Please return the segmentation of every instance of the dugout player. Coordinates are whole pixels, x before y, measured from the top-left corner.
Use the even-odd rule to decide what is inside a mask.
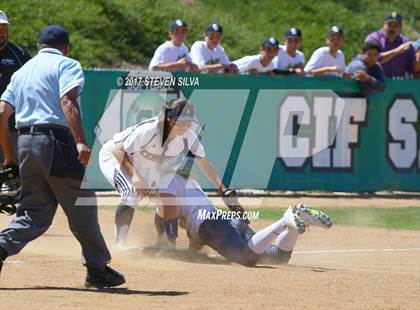
[[[257,75],[261,73],[271,73],[275,68],[272,60],[276,57],[279,47],[279,41],[275,38],[272,37],[264,41],[261,45],[259,50],[259,54],[250,56],[246,56],[233,62],[237,66],[240,73],[249,73]]]
[[[160,45],[156,50],[149,66],[149,70],[156,71],[186,71],[197,72],[198,68],[192,61],[187,47],[184,43],[187,37],[188,31],[187,23],[181,19],[177,19],[170,24],[169,36],[171,40]]]
[[[22,190],[21,195],[21,204],[18,208],[16,217],[0,234],[0,268],[4,259],[20,252],[26,244],[43,234],[50,227],[59,202],[67,217],[70,229],[81,245],[84,263],[87,268],[85,286],[106,287],[118,286],[125,283],[124,276],[107,266],[111,258],[99,227],[96,205],[86,206],[75,206],[77,197],[95,197],[91,191],[81,189],[81,181],[84,175],[84,166],[88,163],[91,152],[86,144],[81,119],[79,98],[84,86],[84,73],[79,62],[67,57],[70,45],[68,32],[62,27],[57,25],[50,25],[41,30],[38,46],[38,54],[13,75],[10,83],[0,99],[0,143],[5,155],[6,164],[12,165],[19,163]],[[18,130],[18,156],[17,159],[11,147],[8,126],[8,119],[14,110],[16,114],[16,126]]]
[[[151,118],[114,135],[112,139],[104,144],[99,154],[100,169],[109,183],[117,189],[121,196],[120,202],[116,212],[115,219],[116,243],[118,247],[124,246],[133,216],[134,210],[138,204],[138,199],[148,195],[156,196],[159,200],[158,212],[167,236],[173,248],[178,233],[177,212],[176,206],[167,203],[173,199],[184,200],[184,204],[188,204],[206,197],[197,183],[188,179],[188,165],[186,161],[194,159],[198,166],[219,191],[222,195],[227,191],[215,169],[207,158],[202,145],[198,137],[200,131],[195,131],[190,127],[197,122],[194,113],[194,106],[184,98],[170,100],[162,109],[158,117]]]
[[[346,69],[346,73],[347,71],[353,80],[354,79],[358,81],[362,95],[366,97],[370,95],[375,91],[379,91],[383,92],[386,88],[386,83],[384,73],[382,67],[378,61],[381,49],[380,45],[375,41],[367,41],[364,45],[363,49],[363,53],[356,56],[349,64]]]
[[[285,33],[284,38],[284,45],[280,45],[279,48],[277,57],[273,61],[277,73],[282,74],[294,74],[301,75],[304,73],[303,68],[304,68],[305,58],[303,52],[298,50],[302,42],[302,33],[300,29],[292,27]]]
[[[325,40],[328,46],[322,47],[315,50],[305,67],[304,70],[306,74],[315,76],[330,75],[339,77],[343,77],[343,74],[345,70],[345,61],[344,54],[341,49],[343,42],[344,35],[343,34],[343,30],[337,26],[333,26],[328,30],[327,35]]]
[[[13,73],[20,69],[31,57],[29,53],[23,48],[18,45],[13,43],[9,41],[9,23],[7,15],[2,11],[0,11],[0,96],[5,90],[10,81],[11,77]],[[12,140],[12,144],[16,150],[17,133],[14,124],[14,115],[12,115],[9,120],[9,129],[11,130]],[[0,162],[3,158],[3,155],[0,151]]]
[[[220,43],[223,37],[223,28],[220,24],[212,23],[205,28],[204,41],[196,41],[191,48],[191,57],[193,62],[198,65],[201,72],[222,73],[237,73],[238,71],[237,66],[230,62],[229,58]]]
[[[203,196],[207,203],[201,203],[201,205],[191,206],[178,206],[178,213],[180,220],[180,226],[186,229],[190,241],[190,250],[200,250],[202,246],[206,245],[212,248],[229,261],[238,263],[243,265],[250,266],[260,263],[286,264],[290,258],[298,239],[298,235],[305,231],[306,227],[313,226],[321,227],[328,230],[332,225],[331,220],[327,214],[306,204],[299,204],[295,206],[289,206],[282,218],[269,226],[255,233],[244,220],[240,218],[236,218],[228,219],[217,216],[217,209],[214,208],[209,200]],[[205,212],[214,213],[216,218],[206,218],[200,217],[200,213],[205,215]],[[162,234],[162,225],[155,222],[158,233]],[[181,179],[174,179],[174,182],[188,182]],[[274,239],[276,244],[271,244]]]

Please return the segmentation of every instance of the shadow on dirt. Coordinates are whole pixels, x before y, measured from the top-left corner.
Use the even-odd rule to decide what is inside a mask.
[[[32,287],[28,287],[6,288],[0,288],[0,291],[64,291],[83,292],[104,293],[108,294],[129,295],[134,295],[157,296],[177,296],[188,295],[188,292],[178,291],[152,291],[134,290],[127,288],[100,288],[102,289],[91,288],[64,287],[56,286],[58,287],[50,286],[36,286]]]
[[[203,264],[229,265],[236,266],[241,266],[237,264],[233,264],[226,260],[218,254],[209,255],[204,252],[199,252],[186,248],[178,248],[175,250],[166,250],[158,249],[152,246],[153,247],[139,248],[134,248],[124,251],[128,256],[137,260],[141,256],[143,257],[156,258],[160,257],[172,259],[188,263]],[[262,261],[260,265],[249,267],[249,268],[253,268],[270,269],[277,267],[268,265],[276,265],[270,263],[266,261]]]
[[[220,256],[215,257],[211,257],[204,253],[198,252],[188,249],[181,249],[177,248],[176,250],[163,250],[152,247],[148,247],[146,248],[141,248],[133,249],[126,251],[129,256],[135,258],[139,256],[143,256],[153,258],[162,257],[176,260],[189,263],[208,264],[228,265],[231,264]]]

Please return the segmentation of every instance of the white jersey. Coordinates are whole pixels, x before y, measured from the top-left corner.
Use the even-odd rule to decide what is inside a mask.
[[[162,64],[172,63],[177,61],[182,58],[186,58],[187,61],[192,62],[187,46],[183,43],[179,47],[175,45],[170,41],[166,41],[166,42],[162,44],[157,48],[151,61],[149,67],[149,71],[155,66]]]
[[[196,133],[189,128],[183,136],[177,136],[162,146],[162,139],[160,130],[158,127],[158,118],[155,117],[128,128],[121,132],[114,135],[113,139],[114,143],[122,143],[126,152],[138,173],[144,177],[148,182],[150,187],[158,186],[161,177],[169,175],[174,175],[185,161],[186,155],[189,151],[196,156],[201,158],[205,157],[205,151]]]
[[[342,72],[332,72],[324,73],[324,75],[331,75],[335,76],[342,77],[345,69],[346,68],[344,54],[341,50],[337,51],[336,57],[332,56],[330,52],[330,48],[328,47],[322,47],[316,50],[315,51],[306,65],[304,69],[305,72],[309,72],[316,69],[329,66],[333,66],[338,65],[341,71]]]
[[[230,61],[222,46],[218,45],[217,47],[212,50],[209,49],[205,41],[196,41],[191,48],[191,56],[192,62],[196,64],[201,70],[205,65],[214,64],[218,64],[229,65]]]
[[[273,62],[270,62],[267,66],[263,66],[261,63],[260,59],[260,55],[253,55],[251,56],[246,56],[233,62],[238,68],[239,72],[242,73],[246,73],[253,69],[257,70],[258,72],[263,73],[268,72],[274,70],[274,66]]]
[[[278,54],[273,60],[274,65],[275,69],[282,70],[286,70],[291,68],[295,68],[297,65],[302,64],[302,66],[305,62],[305,59],[304,54],[300,51],[297,50],[295,56],[293,57],[287,53],[287,46],[285,45],[280,45],[279,48]]]

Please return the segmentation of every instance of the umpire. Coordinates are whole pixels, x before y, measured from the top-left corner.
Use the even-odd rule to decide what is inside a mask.
[[[19,253],[27,243],[42,235],[50,227],[59,202],[67,217],[70,229],[81,245],[83,258],[87,269],[85,286],[104,287],[118,286],[125,283],[124,276],[105,265],[110,261],[111,257],[100,230],[96,205],[88,206],[75,206],[76,198],[81,197],[95,197],[91,191],[81,189],[81,183],[91,152],[86,144],[81,121],[81,115],[78,101],[84,85],[84,75],[80,63],[67,57],[70,48],[68,32],[62,27],[57,25],[49,25],[41,31],[38,46],[38,54],[13,75],[10,83],[0,99],[0,143],[5,156],[5,164],[11,165],[19,163],[22,190],[20,206],[17,211],[17,216],[0,234],[0,270],[3,260],[7,257]],[[18,154],[17,159],[10,144],[8,119],[14,110],[18,132]]]

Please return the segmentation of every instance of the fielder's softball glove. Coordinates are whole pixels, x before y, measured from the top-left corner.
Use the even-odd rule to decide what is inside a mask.
[[[243,206],[239,203],[238,196],[236,189],[232,188],[229,188],[223,191],[219,191],[220,195],[224,202],[228,207],[231,211],[236,212],[240,215],[241,215],[241,217],[245,210],[244,210]],[[251,222],[247,219],[242,219],[248,224]]]

